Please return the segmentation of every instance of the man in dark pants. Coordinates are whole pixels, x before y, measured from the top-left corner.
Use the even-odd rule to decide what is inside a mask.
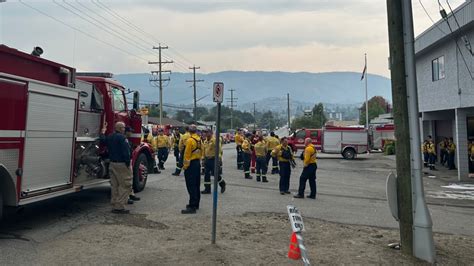
[[[267,147],[267,159],[266,157],[267,168],[268,170],[268,166],[271,159],[272,161],[272,169],[271,174],[277,174],[278,172],[278,161],[276,157],[272,157],[271,154],[272,150],[277,146],[280,144],[279,140],[275,135],[273,131],[269,134],[271,135],[265,139],[265,140]]]
[[[180,168],[180,156],[179,147],[179,143],[181,136],[180,131],[179,133],[179,128],[175,127],[172,136],[171,140],[173,151],[176,161],[176,169]]]
[[[312,144],[311,138],[305,138],[305,147],[303,161],[304,159],[304,168],[302,173],[301,173],[298,193],[293,198],[304,198],[304,192],[306,184],[306,181],[309,181],[310,188],[311,192],[307,197],[312,199],[316,199],[316,193],[317,189],[316,184],[317,157],[316,159],[317,152],[316,148]]]
[[[449,170],[456,170],[455,164],[454,162],[456,150],[456,146],[453,141],[453,137],[449,138],[447,149],[448,151],[448,164]]]
[[[127,140],[124,134],[125,132],[125,125],[122,121],[115,124],[115,132],[108,136],[105,136],[107,128],[107,124],[105,121],[100,136],[100,142],[106,145],[110,161],[109,168],[111,188],[111,196],[112,212],[119,214],[126,214],[130,211],[124,208],[129,198],[132,178],[132,175],[130,167],[130,148]]]
[[[190,135],[186,142],[184,152],[184,161],[183,166],[185,178],[186,186],[188,192],[190,197],[189,202],[185,209],[180,212],[183,214],[194,214],[199,207],[200,201],[200,178],[201,180],[200,171],[201,169],[200,162],[202,154],[202,147],[201,138],[196,133],[196,126],[192,124],[189,128]]]
[[[291,166],[290,161],[294,160],[292,149],[288,146],[288,142],[286,137],[281,138],[281,144],[276,147],[272,152],[271,156],[277,156],[279,163],[279,168],[280,180],[279,184],[280,194],[282,195],[286,194],[290,194],[289,190],[290,182],[291,170]]]
[[[159,161],[158,168],[159,166],[159,170],[164,170],[164,164],[167,160],[169,152],[170,141],[168,136],[164,135],[163,129],[159,127],[158,131],[158,135],[156,137],[157,152],[157,156]]]
[[[243,170],[242,145],[244,138],[244,137],[243,133],[241,129],[238,129],[234,138],[236,146],[237,156],[237,169],[239,170]]]
[[[178,149],[180,154],[179,163],[175,171],[176,172],[171,175],[178,176],[179,176],[181,172],[183,165],[184,157],[184,153],[185,145],[187,140],[190,136],[189,127],[187,127],[185,128],[185,132],[182,136],[181,134],[180,140],[178,145]]]
[[[244,175],[245,179],[252,179],[252,177],[250,174],[251,156],[252,152],[251,141],[250,142],[251,135],[250,133],[246,133],[244,141],[243,139],[242,148],[242,153],[243,165]]]
[[[200,193],[205,194],[211,194],[211,174],[215,179],[216,177],[214,173],[215,161],[215,149],[216,141],[213,135],[211,130],[206,130],[204,134],[206,138],[203,143],[203,147],[204,153],[203,152],[204,168],[204,190]],[[221,188],[221,193],[224,193],[226,188],[226,184],[221,175],[221,171],[220,170],[217,176],[219,185]],[[221,160],[222,158],[222,142],[221,140],[219,150],[219,160]],[[223,167],[219,161],[220,167]]]

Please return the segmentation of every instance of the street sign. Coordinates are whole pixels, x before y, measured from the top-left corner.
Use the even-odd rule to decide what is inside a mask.
[[[304,231],[304,226],[303,219],[299,211],[296,207],[292,205],[288,205],[287,207],[289,218],[292,228],[293,232],[298,233]]]
[[[223,102],[224,88],[224,83],[222,82],[214,82],[213,87],[213,101],[217,103],[221,103]]]

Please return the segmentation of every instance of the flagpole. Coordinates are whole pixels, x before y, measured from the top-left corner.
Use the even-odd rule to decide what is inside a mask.
[[[367,61],[367,54],[365,53],[365,85],[365,89],[366,105],[365,103],[366,111],[366,127],[368,130],[369,126],[369,121],[368,104],[368,97],[367,80],[368,76]]]

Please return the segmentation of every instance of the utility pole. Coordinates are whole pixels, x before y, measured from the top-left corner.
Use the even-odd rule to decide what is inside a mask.
[[[421,156],[419,150],[421,143],[419,117],[414,50],[414,43],[413,22],[411,0],[387,0],[391,77],[392,87],[393,108],[395,127],[395,136],[397,140],[396,164],[397,176],[396,182],[397,192],[398,214],[400,230],[401,248],[403,253],[414,256],[432,263],[435,261],[434,244],[432,233],[432,221],[424,198],[423,185],[421,175]]]
[[[171,79],[169,78],[163,79],[162,77],[162,73],[171,73],[171,71],[169,70],[162,70],[162,66],[165,64],[169,64],[174,62],[172,61],[162,61],[162,50],[164,49],[168,49],[168,46],[161,46],[161,44],[157,47],[154,46],[153,49],[158,49],[159,53],[159,61],[155,62],[149,62],[149,64],[158,64],[159,71],[151,71],[152,75],[154,75],[158,74],[158,78],[150,78],[149,83],[154,82],[156,87],[156,82],[160,83],[159,84],[160,98],[160,111],[159,122],[161,126],[162,124],[163,112],[163,81],[168,81]]]
[[[290,102],[289,93],[287,93],[287,112],[288,126],[288,130],[290,133],[290,126],[291,128],[290,121]]]
[[[227,102],[230,103],[230,104],[229,108],[230,106],[231,116],[231,127],[229,128],[233,129],[234,128],[233,125],[233,108],[237,106],[233,104],[239,99],[234,97],[233,96],[233,91],[234,93],[235,89],[230,89],[231,96],[230,98],[226,98]]]
[[[196,80],[196,70],[201,68],[199,67],[194,66],[192,67],[188,68],[193,70],[193,80],[186,80],[186,82],[193,82],[194,98],[193,118],[193,119],[196,124],[197,120],[197,108],[196,91],[196,84],[197,82],[201,82],[205,81],[201,79],[200,80]]]
[[[256,116],[256,103],[253,103],[253,109],[254,123],[254,128],[252,129],[256,130],[256,125],[257,121]]]

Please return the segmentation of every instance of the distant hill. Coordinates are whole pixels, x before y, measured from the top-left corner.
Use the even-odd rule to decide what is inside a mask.
[[[309,73],[305,72],[291,73],[287,72],[239,71],[226,71],[217,73],[197,74],[197,78],[205,80],[204,82],[199,82],[197,92],[198,98],[204,97],[198,104],[212,104],[212,82],[221,81],[225,83],[225,98],[230,97],[229,89],[235,89],[234,96],[238,98],[237,105],[244,105],[270,98],[285,98],[288,92],[292,101],[297,101],[309,106],[318,102],[344,104],[354,104],[363,102],[365,98],[364,82],[360,81],[361,73],[353,72],[343,72]],[[191,73],[172,73],[170,84],[165,83],[163,95],[165,103],[174,104],[191,104],[193,100],[193,94],[192,83],[184,82],[193,78]],[[159,89],[149,84],[150,74],[142,74],[121,74],[114,77],[128,88],[140,91],[142,100],[159,102]],[[379,95],[391,101],[391,88],[390,79],[382,76],[369,74],[368,79],[369,97]],[[283,104],[282,108],[287,108]]]

